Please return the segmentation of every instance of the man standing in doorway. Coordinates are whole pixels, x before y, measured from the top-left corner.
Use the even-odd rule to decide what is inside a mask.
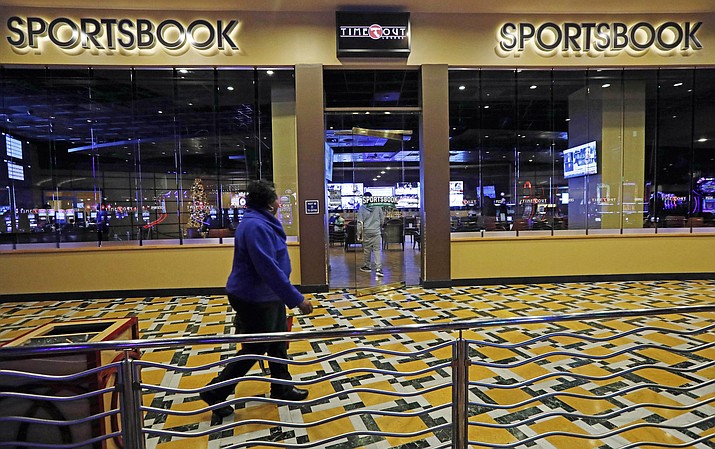
[[[358,221],[363,222],[363,245],[364,263],[359,269],[364,272],[371,272],[372,256],[374,252],[375,273],[377,277],[383,277],[381,257],[382,238],[381,233],[383,221],[385,216],[382,207],[371,202],[372,196],[371,192],[365,192],[363,196],[363,202],[358,212]]]

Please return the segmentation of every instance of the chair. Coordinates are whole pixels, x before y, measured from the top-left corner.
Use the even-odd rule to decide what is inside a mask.
[[[704,223],[704,219],[701,217],[688,217],[686,226],[689,227],[703,227]]]
[[[347,252],[351,245],[362,245],[362,241],[358,241],[357,225],[357,221],[351,221],[346,224],[346,231],[344,245],[344,250]]]
[[[389,243],[398,243],[402,245],[402,249],[404,250],[404,238],[403,223],[401,219],[392,219],[387,221],[383,229],[382,234],[382,243],[383,249],[389,249]]]
[[[514,220],[513,229],[517,231],[525,231],[530,229],[529,223],[527,219],[522,218],[518,218]]]
[[[187,228],[186,231],[186,238],[190,239],[197,238],[202,238],[203,236],[199,230],[195,228]]]
[[[330,230],[329,233],[329,242],[330,246],[333,246],[333,244],[338,243],[336,244],[344,245],[346,238],[346,231],[344,230],[337,231],[335,230]]]
[[[484,226],[486,231],[502,231],[506,230],[505,223],[496,220],[496,217],[486,216],[484,219]]]
[[[666,216],[664,220],[664,227],[673,228],[682,228],[686,227],[686,216]]]
[[[233,232],[228,228],[211,228],[208,232],[208,238],[229,238],[234,236]]]
[[[419,229],[417,223],[417,218],[413,216],[411,217],[404,217],[404,233],[405,237],[409,236],[413,236],[418,233],[419,233]],[[415,237],[412,237],[413,242]]]

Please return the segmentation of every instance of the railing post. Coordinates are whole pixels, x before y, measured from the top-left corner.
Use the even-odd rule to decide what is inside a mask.
[[[452,370],[452,449],[466,449],[468,444],[468,383],[469,379],[468,372],[469,363],[467,342],[462,336],[462,331],[459,331],[459,335],[455,342],[453,347]]]
[[[143,425],[142,414],[140,409],[141,403],[141,390],[137,367],[134,360],[130,356],[130,350],[125,350],[125,356],[122,361],[118,371],[117,384],[120,396],[119,407],[121,418],[124,447],[128,449],[145,449],[145,444],[142,429]]]

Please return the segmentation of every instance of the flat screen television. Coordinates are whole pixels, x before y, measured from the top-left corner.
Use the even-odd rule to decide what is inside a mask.
[[[343,210],[355,210],[359,208],[362,203],[362,196],[343,196],[341,199],[341,205]]]
[[[587,143],[564,150],[563,154],[564,164],[564,177],[565,179],[588,175],[597,173],[597,156],[596,141],[592,141]]]
[[[463,207],[463,191],[464,193],[463,185],[464,185],[463,181],[449,181],[450,190],[449,195],[450,207]]]
[[[420,190],[420,182],[398,182],[395,187],[394,194],[397,198],[396,208],[401,209],[418,209],[421,207]]]
[[[394,188],[392,187],[384,187],[380,186],[382,187],[367,187],[365,188],[365,192],[369,192],[374,196],[393,196],[394,192]]]

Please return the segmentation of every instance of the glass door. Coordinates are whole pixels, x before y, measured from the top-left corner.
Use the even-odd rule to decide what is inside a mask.
[[[329,243],[328,247],[329,289],[354,289],[358,294],[362,291],[367,293],[418,284],[420,279],[419,212],[420,208],[419,187],[419,112],[398,112],[372,109],[368,111],[326,112],[326,161],[332,165],[331,176],[327,182]]]

